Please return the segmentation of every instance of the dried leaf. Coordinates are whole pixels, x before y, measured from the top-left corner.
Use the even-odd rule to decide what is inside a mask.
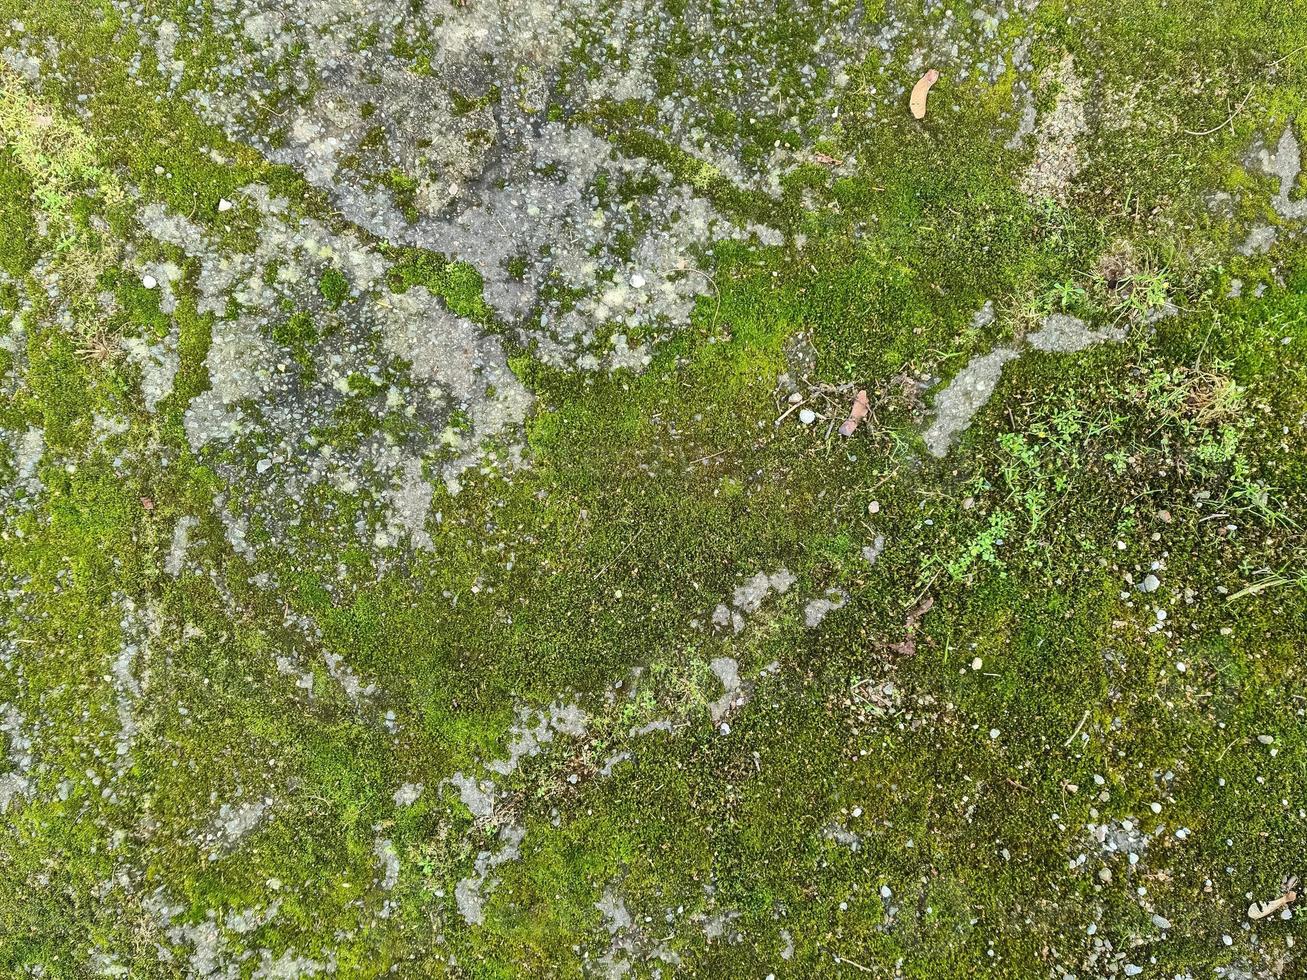
[[[913,117],[919,120],[924,118],[926,114],[927,96],[930,89],[939,78],[939,72],[933,69],[925,73],[912,89],[910,100],[910,106]]]
[[[914,631],[921,620],[933,607],[935,603],[933,596],[927,596],[908,612],[905,624],[905,628],[910,632]]]
[[[1296,899],[1295,891],[1289,891],[1270,901],[1253,903],[1249,906],[1247,914],[1249,919],[1258,920],[1270,916],[1291,903]]]
[[[843,160],[833,157],[819,151],[814,151],[813,158],[817,162],[831,166],[843,166]]]
[[[869,411],[869,403],[866,391],[862,390],[857,393],[852,405],[849,416],[839,429],[840,435],[847,437],[851,436],[856,430],[860,421],[866,417]]]

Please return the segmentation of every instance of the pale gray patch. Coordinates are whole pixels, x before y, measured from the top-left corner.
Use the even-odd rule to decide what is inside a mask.
[[[600,911],[604,919],[604,924],[611,936],[632,926],[632,918],[627,909],[623,899],[611,886],[605,888],[600,900],[595,903],[595,908]]]
[[[223,525],[227,541],[234,552],[247,561],[254,561],[256,554],[254,547],[247,541],[248,526],[247,517],[243,514],[233,513],[227,508],[228,494],[218,494],[214,499],[215,512]]]
[[[823,829],[823,834],[826,838],[846,847],[855,852],[860,849],[860,838],[858,834],[838,824],[832,824]]]
[[[0,52],[0,60],[24,78],[28,83],[39,83],[41,76],[41,62],[35,57],[15,48],[6,48]]]
[[[1227,298],[1232,299],[1236,299],[1241,298],[1243,291],[1244,284],[1241,278],[1233,278],[1230,283],[1229,290],[1227,294]]]
[[[328,651],[323,651],[323,659],[327,666],[328,672],[341,686],[349,698],[357,702],[376,693],[377,688],[375,683],[364,684],[362,680],[344,661],[342,656]]]
[[[395,538],[402,534],[407,536],[414,547],[431,551],[435,545],[426,529],[426,525],[433,501],[434,491],[423,475],[422,461],[410,457],[403,463],[396,484],[385,494],[389,507],[390,527],[385,531],[378,531],[374,542],[380,546],[386,546],[394,543]]]
[[[296,955],[293,950],[287,950],[274,959],[268,950],[260,951],[261,961],[252,974],[252,980],[300,980],[300,978],[315,976],[322,973],[334,974],[336,970],[334,958],[322,961]]]
[[[25,732],[22,716],[12,704],[6,703],[0,706],[0,731],[6,738],[7,744],[6,755],[12,770],[0,775],[0,815],[6,812],[15,800],[32,796],[35,787],[29,776],[35,762],[32,740]]]
[[[703,918],[703,932],[706,938],[711,941],[719,939],[726,935],[732,923],[742,915],[737,911],[727,911]]]
[[[1237,250],[1241,255],[1250,256],[1267,252],[1273,245],[1278,235],[1278,229],[1273,226],[1260,224],[1253,227],[1249,232],[1243,243],[1238,246]]]
[[[990,325],[995,319],[994,305],[992,300],[987,300],[977,312],[973,316],[971,322],[971,328],[974,330],[981,330]]]
[[[261,799],[234,806],[225,802],[221,805],[211,829],[205,837],[205,841],[212,847],[214,855],[221,850],[229,849],[257,827],[264,820],[271,805],[271,800]]]
[[[121,416],[113,416],[102,414],[97,412],[93,418],[92,431],[92,436],[97,443],[101,444],[108,439],[126,433],[130,427],[129,421]]]
[[[804,608],[805,624],[808,628],[817,628],[829,613],[841,609],[847,602],[847,594],[841,589],[829,589],[825,597],[810,600]]]
[[[460,914],[469,925],[480,925],[484,920],[484,904],[498,881],[489,874],[503,863],[520,858],[520,848],[525,836],[525,829],[514,825],[505,825],[500,829],[496,851],[480,851],[475,861],[473,875],[460,880],[455,887],[455,898]]]
[[[730,626],[735,634],[741,632],[745,624],[744,618],[740,613],[733,611],[725,604],[717,604],[710,619],[715,626],[722,627]]]
[[[517,722],[511,727],[507,757],[489,762],[485,768],[499,775],[508,775],[516,770],[522,759],[538,755],[544,745],[552,741],[556,733],[577,737],[585,733],[588,716],[575,704],[564,704],[554,703],[544,712],[519,709]]]
[[[493,783],[488,781],[480,782],[464,774],[460,771],[445,781],[458,790],[461,803],[478,819],[488,819],[493,815],[495,795]]]
[[[1085,163],[1077,140],[1087,129],[1084,107],[1084,83],[1076,73],[1073,56],[1067,54],[1055,70],[1049,69],[1042,81],[1045,86],[1056,85],[1058,89],[1054,106],[1039,122],[1035,135],[1036,142],[1033,160],[1020,182],[1021,190],[1032,200],[1050,199],[1064,204],[1072,182]]]
[[[185,68],[184,62],[176,56],[176,47],[180,32],[177,24],[164,19],[157,25],[157,35],[154,47],[158,71],[169,79],[169,88],[174,89],[181,83]]]
[[[610,755],[605,761],[599,771],[600,776],[606,778],[611,777],[616,767],[622,763],[631,759],[633,755],[628,751],[622,751]]]
[[[723,693],[717,700],[709,705],[710,717],[714,723],[720,722],[734,706],[742,688],[742,682],[739,674],[737,660],[729,657],[717,657],[710,662],[709,667],[723,687]]]
[[[409,783],[405,782],[393,795],[394,804],[398,807],[407,807],[415,803],[421,796],[424,788],[422,783]]]
[[[792,959],[795,951],[795,946],[792,935],[788,929],[781,929],[779,933],[784,945],[780,953],[781,959],[785,961]]]
[[[586,713],[575,704],[555,704],[550,706],[549,713],[550,723],[555,730],[563,734],[575,737],[583,736],[587,730],[588,720]]]
[[[969,427],[975,415],[989,399],[997,385],[1004,365],[1019,356],[1018,352],[1010,348],[999,348],[987,354],[974,356],[935,399],[935,418],[923,435],[928,451],[938,458],[943,458],[947,453],[955,437]]]
[[[1072,353],[1080,351],[1101,343],[1122,341],[1125,337],[1124,327],[1094,330],[1085,321],[1073,316],[1059,313],[1047,316],[1041,323],[1040,329],[1026,338],[1035,349],[1047,352]]]
[[[241,935],[247,934],[265,925],[276,917],[280,909],[280,901],[273,901],[265,909],[251,908],[238,912],[233,910],[227,914],[224,925],[226,929]]]
[[[748,614],[756,612],[771,590],[781,594],[785,593],[797,579],[792,573],[783,567],[771,575],[760,572],[735,589],[732,603],[742,612]]]
[[[1268,175],[1278,178],[1279,188],[1272,200],[1272,206],[1281,217],[1293,221],[1307,219],[1307,198],[1293,200],[1293,195],[1302,167],[1300,147],[1292,123],[1287,123],[1273,154],[1260,142],[1254,146],[1250,155],[1252,162]]]
[[[190,531],[199,524],[197,519],[188,515],[179,518],[174,528],[169,553],[163,565],[165,573],[173,577],[179,576],[184,568],[186,554],[190,541]]]
[[[884,550],[886,542],[884,535],[877,535],[872,544],[862,548],[862,556],[867,563],[874,565]]]
[[[650,734],[656,731],[666,732],[670,733],[674,731],[674,725],[671,719],[658,719],[640,726],[632,728],[631,733],[634,736],[640,736]]]
[[[116,739],[115,768],[120,774],[131,765],[131,749],[138,730],[135,708],[144,691],[134,672],[138,657],[147,650],[150,636],[158,632],[158,624],[151,609],[140,613],[131,598],[121,597],[123,611],[120,622],[122,645],[112,664],[112,675],[119,729]]]
[[[131,362],[137,366],[141,373],[141,387],[143,400],[147,411],[153,413],[160,402],[172,393],[175,377],[180,365],[180,358],[178,350],[179,338],[179,328],[174,321],[168,335],[155,344],[149,344],[141,338],[122,338],[119,343]]]
[[[389,891],[393,889],[398,881],[400,870],[400,861],[392,839],[379,837],[374,841],[373,852],[382,869],[382,876],[380,886],[382,890]]]
[[[39,492],[42,488],[38,474],[38,468],[43,457],[45,449],[44,430],[37,427],[29,427],[18,440],[15,450],[15,467],[18,480],[26,482],[29,494]]]

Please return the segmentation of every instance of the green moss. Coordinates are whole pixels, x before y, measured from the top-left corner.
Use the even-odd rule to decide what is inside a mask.
[[[323,271],[318,284],[320,293],[328,305],[334,308],[338,308],[349,298],[351,289],[349,281],[339,270],[329,266]]]

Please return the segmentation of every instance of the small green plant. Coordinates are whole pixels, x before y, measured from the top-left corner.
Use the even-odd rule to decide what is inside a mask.
[[[339,307],[349,298],[351,286],[348,279],[338,269],[328,266],[323,272],[319,280],[319,291],[325,301],[334,308]]]
[[[987,525],[946,567],[951,578],[956,581],[964,578],[978,560],[994,566],[1002,563],[998,551],[1012,531],[1014,524],[1014,516],[1004,510],[991,515]]]

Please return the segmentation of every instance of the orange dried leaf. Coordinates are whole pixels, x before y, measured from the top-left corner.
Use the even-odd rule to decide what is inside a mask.
[[[924,118],[926,114],[927,98],[930,89],[939,78],[939,72],[933,69],[925,73],[912,89],[910,100],[910,107],[913,117],[919,120]]]
[[[867,416],[869,409],[869,401],[865,390],[860,390],[854,399],[849,416],[839,429],[840,434],[846,437],[850,436],[855,432],[860,421]]]

